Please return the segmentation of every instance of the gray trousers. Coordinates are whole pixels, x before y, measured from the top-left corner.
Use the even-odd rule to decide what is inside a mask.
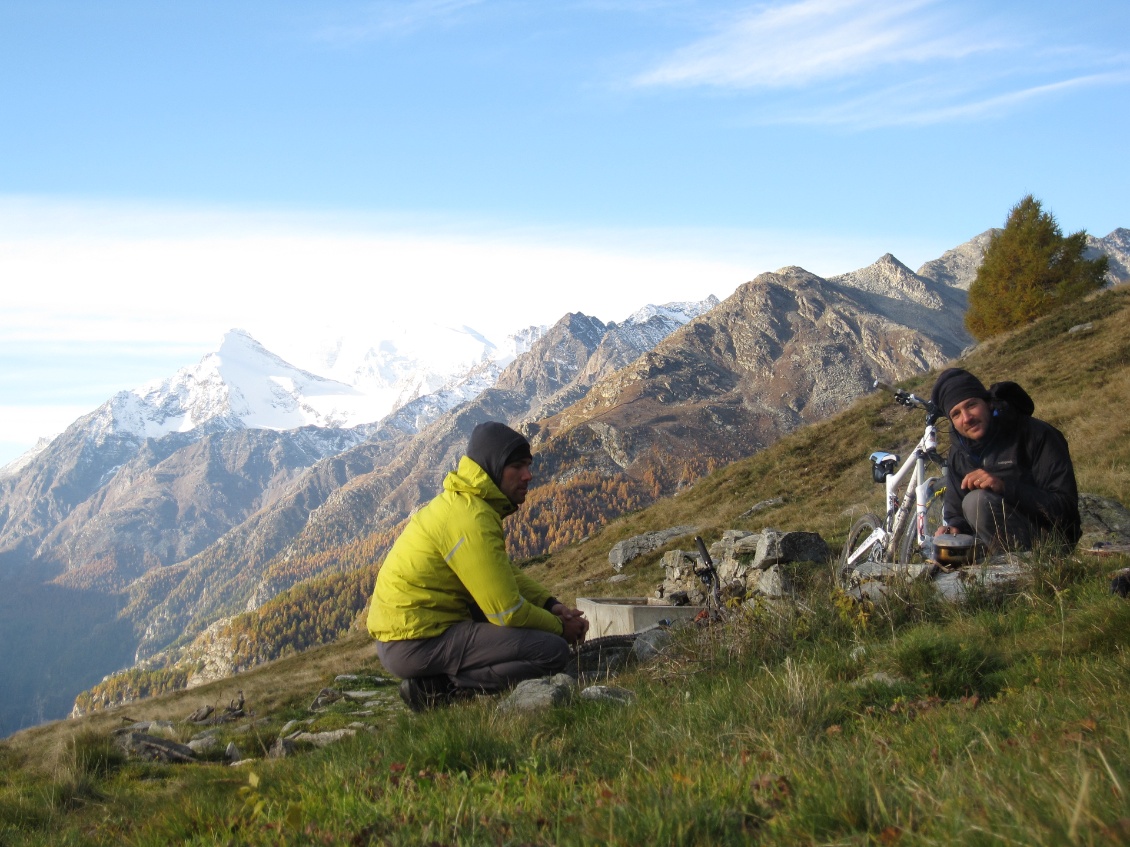
[[[551,675],[561,671],[570,657],[568,643],[560,636],[540,630],[497,626],[493,624],[465,621],[452,626],[439,636],[427,639],[386,642],[377,641],[377,653],[384,667],[401,678],[444,677],[456,687],[489,692],[504,690],[523,680]]]
[[[966,493],[961,502],[963,515],[967,523],[972,527],[977,538],[991,553],[1010,551],[1022,551],[1031,549],[1036,529],[1031,522],[1014,508],[1008,507],[1001,496],[985,489],[976,489]]]

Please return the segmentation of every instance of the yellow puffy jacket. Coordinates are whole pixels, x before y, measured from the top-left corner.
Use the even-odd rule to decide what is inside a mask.
[[[472,619],[470,608],[476,604],[494,625],[538,629],[561,635],[561,621],[542,607],[552,594],[512,565],[506,552],[501,519],[517,509],[477,463],[464,455],[456,471],[446,474],[443,492],[414,515],[389,552],[377,578],[367,622],[371,636],[385,642],[435,637],[456,623]]]

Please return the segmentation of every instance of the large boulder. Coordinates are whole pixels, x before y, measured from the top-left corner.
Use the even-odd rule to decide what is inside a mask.
[[[1082,493],[1078,496],[1083,535],[1079,543],[1079,549],[1088,550],[1098,545],[1122,545],[1130,543],[1130,512],[1118,501],[1093,494]]]
[[[620,541],[611,548],[608,558],[613,568],[618,571],[627,563],[640,556],[657,549],[675,538],[685,535],[695,531],[695,526],[678,526],[669,529],[650,532]]]

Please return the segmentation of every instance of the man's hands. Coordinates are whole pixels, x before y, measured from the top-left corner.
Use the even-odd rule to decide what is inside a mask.
[[[589,628],[589,622],[581,611],[570,608],[561,603],[557,603],[549,611],[561,620],[563,629],[563,636],[569,644],[578,644],[583,642]]]
[[[986,489],[991,491],[996,494],[1001,495],[1004,493],[1004,482],[983,469],[979,468],[967,474],[962,481],[961,488],[965,490]]]
[[[1005,488],[1003,481],[997,477],[980,468],[972,471],[965,476],[961,483],[962,490],[970,491],[980,489],[988,490],[998,495],[1003,495]],[[935,535],[952,534],[958,534],[962,532],[958,527],[942,525],[936,530]]]

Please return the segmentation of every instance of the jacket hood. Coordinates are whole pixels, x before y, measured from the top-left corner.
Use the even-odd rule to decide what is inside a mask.
[[[501,518],[518,511],[518,507],[505,496],[484,469],[472,459],[463,455],[456,471],[450,472],[445,477],[443,485],[445,491],[465,494],[481,498],[497,512]]]

